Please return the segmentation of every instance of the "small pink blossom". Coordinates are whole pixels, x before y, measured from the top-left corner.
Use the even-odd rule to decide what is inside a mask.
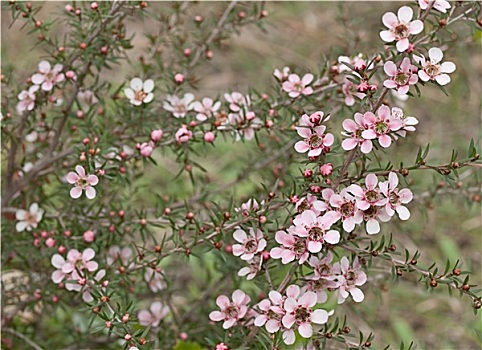
[[[387,201],[377,187],[378,183],[377,175],[373,174],[368,174],[365,179],[365,189],[356,184],[352,184],[346,189],[355,196],[356,200],[356,206],[361,210],[367,210],[371,206],[384,206]]]
[[[97,175],[87,175],[83,166],[77,165],[75,168],[76,172],[69,172],[67,176],[67,181],[71,184],[75,185],[70,192],[70,196],[75,199],[79,198],[82,194],[82,191],[85,190],[86,197],[89,199],[95,198],[96,192],[93,186],[97,185],[99,181]]]
[[[140,144],[139,148],[140,154],[144,157],[150,157],[154,151],[155,145],[153,141],[151,141],[144,143]]]
[[[282,259],[282,264],[288,264],[294,260],[298,260],[299,264],[303,264],[308,258],[310,254],[307,245],[307,239],[305,238],[299,237],[292,232],[292,230],[288,233],[281,230],[276,232],[275,237],[276,242],[282,245],[281,247],[275,247],[271,249],[270,253],[270,257],[274,259]]]
[[[403,125],[401,121],[397,119],[392,117],[391,112],[388,106],[382,105],[377,112],[377,116],[370,112],[366,112],[364,115],[364,120],[368,125],[368,129],[362,132],[362,137],[368,140],[377,139],[381,147],[387,148],[391,145],[392,141],[389,135],[391,132],[399,130]]]
[[[159,129],[152,131],[150,137],[151,135],[151,140],[154,142],[158,142],[162,139],[163,135],[163,130]]]
[[[318,200],[317,197],[311,194],[307,194],[307,198],[303,197],[297,200],[295,204],[295,209],[296,209],[298,213],[302,213],[304,211],[309,210],[313,211],[317,216],[321,213],[319,212],[325,211],[327,208],[326,204],[322,201]]]
[[[250,97],[247,95],[245,96],[238,92],[233,92],[230,94],[224,94],[224,97],[229,104],[229,107],[231,111],[236,113],[243,109],[248,109],[248,108],[251,104]]]
[[[388,177],[388,181],[380,183],[380,190],[385,196],[388,200],[385,207],[384,206],[385,211],[389,216],[393,216],[396,211],[401,220],[408,220],[410,216],[410,212],[403,204],[409,203],[413,198],[413,193],[407,188],[399,190],[397,189],[398,183],[398,178],[395,172],[390,172]]]
[[[25,90],[21,91],[18,95],[19,102],[16,107],[17,112],[20,114],[24,112],[25,110],[32,111],[35,106],[36,95],[34,94],[38,91],[39,87],[38,85],[33,85],[27,90],[29,91]]]
[[[213,321],[217,322],[220,321],[224,321],[223,326],[224,329],[228,329],[237,324],[237,322],[243,318],[248,311],[248,305],[251,300],[249,296],[245,294],[242,290],[238,289],[232,293],[232,303],[227,296],[221,295],[216,299],[216,303],[219,307],[221,311],[213,311],[209,314],[209,318]]]
[[[396,107],[392,107],[391,112],[393,117],[396,118],[402,122],[402,128],[394,135],[395,139],[397,134],[402,137],[406,137],[406,131],[413,132],[417,129],[414,126],[418,124],[418,120],[414,117],[410,116],[405,116],[403,110],[400,108]]]
[[[234,209],[237,213],[241,211],[243,216],[249,216],[250,212],[254,213],[260,209],[260,206],[255,198],[251,198],[247,201],[248,202],[242,203],[240,208],[236,208]],[[262,201],[260,205],[264,205],[264,201]]]
[[[242,109],[235,113],[230,113],[228,116],[228,120],[229,124],[233,126],[233,130],[237,141],[242,139],[249,140],[253,139],[255,135],[255,130],[260,128],[262,124],[261,120],[257,117],[254,112],[250,111],[246,112]]]
[[[333,170],[333,166],[332,163],[327,163],[320,165],[319,170],[321,175],[326,177],[327,176],[331,175]]]
[[[147,326],[158,327],[161,321],[169,312],[169,307],[164,305],[159,301],[155,301],[150,305],[149,310],[141,310],[138,314],[139,324],[143,326]]]
[[[221,342],[221,343],[216,344],[215,350],[229,350],[229,348],[225,343]]]
[[[344,120],[342,125],[345,130],[346,131],[341,134],[349,138],[342,141],[342,148],[347,151],[351,150],[360,145],[361,152],[366,154],[370,153],[373,147],[372,141],[364,138],[362,135],[362,132],[368,129],[369,125],[366,121],[363,114],[357,112],[354,116],[354,120],[348,119]]]
[[[186,125],[182,125],[182,126],[175,134],[175,138],[177,142],[179,144],[187,142],[191,139],[192,139],[193,135],[192,131],[188,130]]]
[[[192,110],[194,106],[193,102],[195,98],[193,94],[187,93],[181,98],[174,95],[167,95],[166,100],[163,104],[163,108],[168,111],[172,113],[175,118],[184,118],[188,112]]]
[[[17,222],[16,227],[16,232],[22,232],[25,230],[30,231],[35,228],[37,228],[38,223],[41,221],[44,213],[44,210],[40,208],[37,203],[32,203],[30,206],[28,211],[23,209],[17,210],[15,214]]]
[[[257,273],[261,271],[262,267],[263,260],[262,255],[255,255],[253,258],[248,261],[249,266],[241,268],[238,272],[238,276],[246,276],[247,281],[248,280],[252,280],[257,274]]]
[[[417,67],[411,64],[409,57],[405,57],[398,68],[395,63],[391,61],[387,61],[384,65],[384,72],[391,78],[384,81],[384,86],[391,89],[395,89],[398,93],[403,95],[407,94],[410,85],[414,85],[418,82]]]
[[[266,246],[266,241],[263,237],[263,233],[261,230],[257,229],[255,234],[253,227],[249,229],[249,237],[244,230],[238,228],[233,235],[234,239],[241,244],[235,244],[232,246],[233,250],[233,255],[238,256],[243,260],[251,260],[255,254],[261,252]]]
[[[294,226],[293,232],[297,234],[300,237],[307,237],[307,245],[309,252],[314,253],[320,252],[324,243],[335,244],[339,242],[340,238],[340,233],[335,230],[330,230],[331,226],[336,220],[333,214],[329,213],[322,216],[317,216],[311,209],[303,212],[293,220]]]
[[[451,6],[449,2],[445,0],[418,0],[419,5],[422,10],[426,10],[429,6],[432,2],[433,3],[432,7],[439,11],[443,13],[447,13],[446,12]]]
[[[161,273],[152,268],[148,268],[144,274],[144,279],[147,283],[150,290],[154,293],[158,292],[164,289],[165,289],[166,285],[164,278]]]
[[[313,80],[314,78],[313,74],[307,73],[301,78],[296,74],[290,74],[287,81],[283,82],[282,89],[287,92],[290,97],[295,98],[302,94],[305,95],[310,95],[313,93],[313,89],[308,86]]]
[[[335,221],[341,219],[343,223],[343,229],[348,232],[352,232],[356,224],[360,224],[363,219],[363,214],[357,206],[355,197],[350,194],[346,187],[340,191],[340,194],[333,193],[329,198],[329,203],[332,208],[331,212],[335,220]]]
[[[290,72],[290,68],[286,66],[281,71],[277,69],[274,70],[273,74],[279,81],[283,82],[287,80]]]
[[[69,274],[69,279],[78,280],[84,276],[79,274],[85,270],[92,272],[98,269],[98,263],[92,260],[95,256],[95,250],[88,248],[81,253],[75,249],[71,249],[67,254],[66,260],[60,254],[53,254],[51,261],[52,265],[58,269],[51,274],[52,281],[56,284],[60,283]],[[72,286],[70,290],[80,289],[80,288]]]
[[[318,123],[329,120],[330,117],[323,118],[324,113],[320,111],[313,114],[309,117],[306,114],[301,117],[300,126],[296,128],[298,135],[305,138],[303,141],[298,141],[294,147],[297,152],[301,153],[308,152],[308,157],[315,157],[320,155],[325,150],[334,143],[334,136],[330,133],[325,134],[326,126],[314,124],[311,120],[313,115],[316,115],[316,121],[319,117]]]
[[[192,107],[193,105],[194,112],[195,110],[198,114],[196,115],[196,119],[201,122],[206,120],[212,117],[219,109],[221,105],[220,101],[215,102],[210,98],[204,97],[201,102],[197,101],[193,102]]]
[[[90,243],[94,241],[95,239],[95,233],[93,231],[89,230],[85,232],[84,231],[83,237],[84,241]]]
[[[344,101],[347,106],[352,106],[354,105],[356,101],[354,97],[358,97],[359,99],[363,99],[366,95],[366,94],[359,92],[355,92],[356,85],[351,81],[345,77],[342,87],[342,91],[345,96],[345,100]]]
[[[130,101],[130,103],[136,106],[140,106],[144,103],[148,103],[152,101],[154,97],[152,92],[154,88],[154,82],[151,78],[144,81],[137,77],[130,80],[130,87],[123,90],[125,94]]]
[[[450,76],[446,73],[453,73],[456,69],[456,65],[452,62],[448,61],[441,63],[443,56],[443,52],[438,48],[431,48],[428,53],[430,60],[427,61],[423,55],[420,56],[414,55],[414,60],[422,66],[422,69],[418,71],[418,75],[422,81],[426,82],[430,80],[435,80],[439,84],[443,86],[447,84],[451,81]]]
[[[333,271],[337,274],[336,278],[340,285],[338,291],[338,304],[343,303],[350,294],[355,302],[361,302],[364,298],[364,294],[359,287],[366,283],[367,279],[366,273],[362,271],[358,258],[354,259],[353,266],[349,266],[349,261],[347,257],[342,257],[341,260],[333,265]]]
[[[183,74],[177,73],[176,75],[175,73],[174,79],[177,84],[179,84],[183,83],[185,78]]]
[[[51,65],[48,61],[41,61],[38,66],[39,68],[39,73],[34,74],[31,78],[32,83],[37,85],[41,85],[41,89],[45,91],[51,91],[54,85],[64,80],[65,77],[63,73],[61,73],[63,66],[60,64],[56,64],[52,70]]]
[[[405,52],[409,47],[410,42],[409,42],[408,36],[418,34],[422,32],[424,28],[424,23],[420,20],[416,20],[412,21],[413,15],[413,10],[407,6],[403,6],[398,10],[397,17],[393,12],[388,12],[383,15],[382,20],[383,24],[390,30],[385,30],[380,32],[380,36],[383,41],[388,42],[397,41],[396,45],[398,52]]]

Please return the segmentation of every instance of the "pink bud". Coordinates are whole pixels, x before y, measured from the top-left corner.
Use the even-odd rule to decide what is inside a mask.
[[[179,84],[183,83],[184,79],[184,75],[179,73],[178,73],[176,74],[175,74],[174,78],[175,82]]]
[[[310,122],[316,125],[317,123],[318,125],[321,119],[321,114],[318,112],[314,112],[316,113],[311,114],[309,117]]]
[[[77,281],[77,283],[81,286],[82,286],[86,285],[86,279],[84,278],[79,278]]]
[[[197,124],[196,121],[191,121],[189,124],[190,127],[192,128],[196,127]]]
[[[260,224],[264,224],[267,220],[266,216],[260,216],[259,219]]]
[[[69,237],[71,236],[71,232],[67,230],[68,231],[64,231],[64,236]]]
[[[270,255],[269,251],[264,251],[262,252],[261,253],[261,257],[262,257],[264,261],[266,261],[270,259]]]
[[[52,302],[57,303],[60,299],[60,297],[56,295],[53,295],[52,298]]]
[[[74,9],[72,5],[68,4],[65,6],[65,10],[69,12],[72,12]]]
[[[84,145],[87,145],[90,141],[90,139],[88,138],[84,138],[82,142],[83,142]]]
[[[84,116],[84,112],[80,110],[76,112],[76,114],[77,118],[82,119]]]
[[[189,338],[188,337],[187,333],[183,332],[182,331],[179,335],[179,337],[181,340],[185,340]]]
[[[80,9],[76,9],[75,11],[75,15],[79,16],[81,14],[81,10]]]
[[[265,124],[267,128],[272,128],[274,126],[274,122],[271,120],[267,120]]]
[[[129,341],[132,337],[130,334],[126,334],[124,337],[125,340]]]
[[[409,43],[409,46],[407,50],[408,53],[412,53],[413,52],[415,47],[413,43]]]
[[[144,157],[150,157],[152,154],[154,149],[154,145],[152,144],[152,140],[151,142],[141,144],[140,149],[140,154]]]
[[[38,248],[39,246],[40,248],[41,243],[40,239],[34,239],[33,244],[34,246]]]
[[[45,239],[46,238],[49,236],[47,231],[42,231],[41,233],[41,237]]]
[[[327,163],[322,165],[321,165],[319,169],[321,174],[321,175],[326,176],[332,175],[331,174],[333,170],[333,165],[331,163]]]
[[[95,239],[95,233],[93,231],[89,230],[85,232],[84,231],[83,237],[84,241],[89,243],[94,241]]]
[[[122,322],[127,323],[129,320],[129,314],[127,313],[123,315],[122,318]]]
[[[357,90],[360,92],[364,93],[368,91],[369,90],[369,86],[367,82],[365,81],[363,81],[359,86],[358,84]]]
[[[70,70],[66,72],[65,75],[67,79],[74,79],[75,77],[75,72]]]
[[[108,286],[109,282],[110,281],[106,280],[102,282],[102,287],[106,288]]]
[[[42,295],[41,297],[41,291],[40,289],[36,289],[33,294],[34,296],[37,300],[41,299]]]
[[[306,169],[305,171],[304,169],[304,174],[303,174],[305,178],[308,178],[312,176],[313,175],[313,171],[310,169]]]
[[[370,91],[374,91],[378,90],[378,86],[375,84],[371,84],[370,86],[369,84],[369,89]]]
[[[322,189],[320,188],[322,187],[318,186],[314,185],[315,186],[311,186],[311,191],[314,193],[320,193]]]
[[[107,328],[111,328],[112,326],[112,322],[110,321],[106,321],[105,324]]]
[[[299,197],[295,195],[294,195],[289,198],[289,199],[291,203],[295,204],[299,201]]]
[[[204,134],[204,140],[209,143],[212,143],[215,139],[215,134],[213,132],[209,131]]]
[[[97,2],[92,2],[90,6],[92,10],[94,10],[98,9],[99,6]]]
[[[108,52],[108,46],[102,46],[100,50],[102,54],[107,54]]]
[[[184,53],[183,51],[185,57],[189,57],[191,54],[191,50],[188,48],[184,49]]]
[[[64,254],[66,251],[66,247],[61,245],[61,246],[58,247],[58,253],[60,254]]]
[[[255,117],[255,113],[251,111],[246,113],[246,118],[248,121],[254,119]]]
[[[162,139],[163,135],[163,131],[160,129],[159,129],[151,132],[151,140],[155,142],[159,142]]]
[[[48,238],[45,243],[47,247],[51,248],[55,246],[56,242],[55,239],[51,238]]]

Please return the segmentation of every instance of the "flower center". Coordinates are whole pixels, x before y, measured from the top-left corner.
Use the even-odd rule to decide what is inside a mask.
[[[312,227],[309,231],[309,235],[312,240],[315,241],[323,241],[323,236],[324,232],[321,228],[317,227]]]
[[[368,209],[363,212],[364,213],[364,217],[367,219],[371,218],[375,218],[378,214],[379,212],[379,208],[375,206],[371,205]]]
[[[32,226],[37,224],[36,215],[29,212],[27,212],[26,216],[26,220],[25,220],[28,224]]]
[[[395,78],[395,82],[399,85],[406,85],[408,82],[410,77],[409,74],[403,73],[398,73]]]
[[[244,243],[245,248],[246,252],[251,253],[255,253],[257,249],[257,244],[255,240],[254,239],[250,239]]]
[[[339,210],[343,217],[349,217],[353,215],[354,211],[354,206],[353,202],[346,202],[341,205]]]
[[[300,213],[304,211],[309,210],[311,207],[307,200],[306,199],[302,199],[304,200],[299,204],[298,208],[298,212]]]
[[[387,123],[383,121],[380,121],[375,124],[375,129],[376,133],[381,134],[385,134],[389,131],[389,127]]]
[[[83,189],[84,189],[90,185],[87,179],[88,178],[79,178],[77,181],[77,185]]]
[[[410,31],[406,25],[401,23],[393,29],[394,33],[398,38],[399,39],[403,39],[408,37],[410,33]]]
[[[138,91],[136,91],[134,95],[134,99],[138,101],[142,101],[141,102],[147,97],[147,94],[142,90]]]
[[[323,139],[317,134],[314,134],[310,136],[309,143],[310,147],[316,149],[314,148],[319,148],[322,144],[323,143]]]
[[[295,315],[294,315],[297,321],[298,322],[302,323],[309,322],[311,313],[309,311],[306,307],[300,307],[295,310]]]
[[[395,192],[391,192],[389,196],[389,201],[391,205],[396,206],[400,204],[400,199],[397,193]]]
[[[363,130],[362,128],[358,128],[355,132],[355,136],[357,139],[361,140],[363,139],[362,134]]]
[[[305,244],[303,240],[299,240],[297,241],[296,241],[293,247],[293,251],[297,254],[299,255],[303,254],[306,250],[306,248]]]
[[[237,318],[239,311],[238,307],[232,304],[230,304],[224,311],[225,314],[227,318]]]
[[[365,195],[368,202],[372,203],[378,201],[379,197],[379,193],[377,191],[373,190],[368,190]]]
[[[346,274],[346,281],[347,285],[352,286],[350,285],[355,285],[356,279],[357,276],[355,272],[351,270],[349,270]]]
[[[429,63],[425,68],[425,72],[432,78],[440,74],[440,66],[435,64],[431,64]]]

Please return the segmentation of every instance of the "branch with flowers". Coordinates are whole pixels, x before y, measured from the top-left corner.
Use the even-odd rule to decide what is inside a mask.
[[[447,162],[438,159],[446,150],[432,146],[411,147],[426,121],[405,105],[406,100],[416,101],[414,111],[433,89],[449,95],[460,68],[454,49],[456,35],[471,37],[460,25],[480,31],[480,3],[419,0],[378,17],[378,48],[369,53],[344,53],[321,60],[317,71],[301,67],[274,68],[274,89],[240,91],[225,87],[216,96],[200,80],[205,69],[224,69],[213,64],[233,34],[245,35],[244,29],[257,25],[263,31],[270,18],[264,4],[233,1],[208,8],[196,3],[153,3],[129,1],[67,3],[51,15],[66,27],[59,31],[53,19],[42,20],[42,4],[4,2],[15,20],[30,26],[45,54],[24,75],[13,64],[2,67],[2,203],[3,229],[2,267],[17,277],[11,281],[2,273],[2,327],[2,344],[7,350],[27,345],[34,348],[96,347],[134,350],[151,349],[313,349],[332,348],[364,349],[385,345],[387,339],[349,317],[347,310],[358,310],[370,302],[379,283],[414,275],[436,294],[442,284],[470,300],[469,307],[478,313],[482,298],[468,260],[447,258],[443,271],[436,262],[426,267],[421,260],[434,258],[411,244],[423,225],[418,208],[433,209],[434,200],[447,193],[467,206],[480,204],[480,150],[472,138],[466,155],[455,149]],[[143,41],[136,36],[144,22],[156,24]],[[415,154],[414,165],[399,155],[402,146]],[[427,174],[433,175],[433,185],[427,185]]]

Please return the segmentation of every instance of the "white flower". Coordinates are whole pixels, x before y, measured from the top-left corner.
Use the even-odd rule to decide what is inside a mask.
[[[152,92],[154,88],[154,81],[150,79],[143,82],[141,79],[136,77],[130,81],[130,88],[123,89],[126,97],[130,99],[130,103],[136,106],[140,106],[143,103],[148,103],[152,101],[154,96]]]
[[[420,79],[426,82],[430,80],[435,80],[438,84],[443,85],[448,84],[451,80],[447,73],[451,73],[455,71],[456,67],[453,62],[445,62],[441,63],[443,56],[443,52],[438,48],[431,48],[428,53],[430,59],[428,62],[423,55],[421,56],[413,55],[414,59],[417,63],[421,64],[422,68],[418,73]]]
[[[211,117],[212,116],[218,111],[221,105],[220,101],[215,102],[210,98],[202,98],[202,102],[197,101],[193,102],[192,106],[195,111],[199,113],[196,115],[196,119],[200,121],[204,121]]]
[[[391,12],[385,13],[382,18],[383,24],[390,30],[384,30],[380,32],[380,36],[383,41],[388,42],[397,41],[396,45],[398,52],[405,52],[409,47],[410,43],[408,39],[409,36],[418,34],[422,32],[424,28],[424,23],[420,20],[416,20],[412,21],[413,15],[413,10],[407,6],[402,6],[398,11],[397,15]]]
[[[186,114],[194,108],[194,95],[190,93],[186,93],[181,100],[178,96],[172,95],[168,95],[166,98],[167,101],[164,102],[163,107],[166,110],[171,112],[175,118],[184,118]]]
[[[426,10],[430,4],[431,3],[433,2],[433,8],[445,14],[447,9],[451,8],[451,6],[449,2],[445,0],[418,0],[419,5],[422,10]]]
[[[25,230],[30,231],[34,228],[36,228],[38,224],[42,219],[44,210],[40,209],[37,203],[32,203],[28,211],[21,209],[16,212],[16,218],[19,222],[16,224],[16,228],[17,232],[21,232]]]
[[[18,96],[19,102],[16,107],[17,112],[20,114],[24,112],[25,110],[32,111],[35,106],[35,102],[36,98],[35,93],[38,91],[39,87],[38,85],[34,85],[30,87],[28,91],[26,90],[21,91]]]
[[[37,84],[35,85],[40,85],[42,90],[47,91],[51,91],[53,87],[56,83],[62,82],[65,78],[64,74],[62,73],[63,65],[57,63],[52,70],[51,65],[48,61],[41,61],[38,66],[39,68],[39,73],[34,74],[31,78],[32,83]]]

